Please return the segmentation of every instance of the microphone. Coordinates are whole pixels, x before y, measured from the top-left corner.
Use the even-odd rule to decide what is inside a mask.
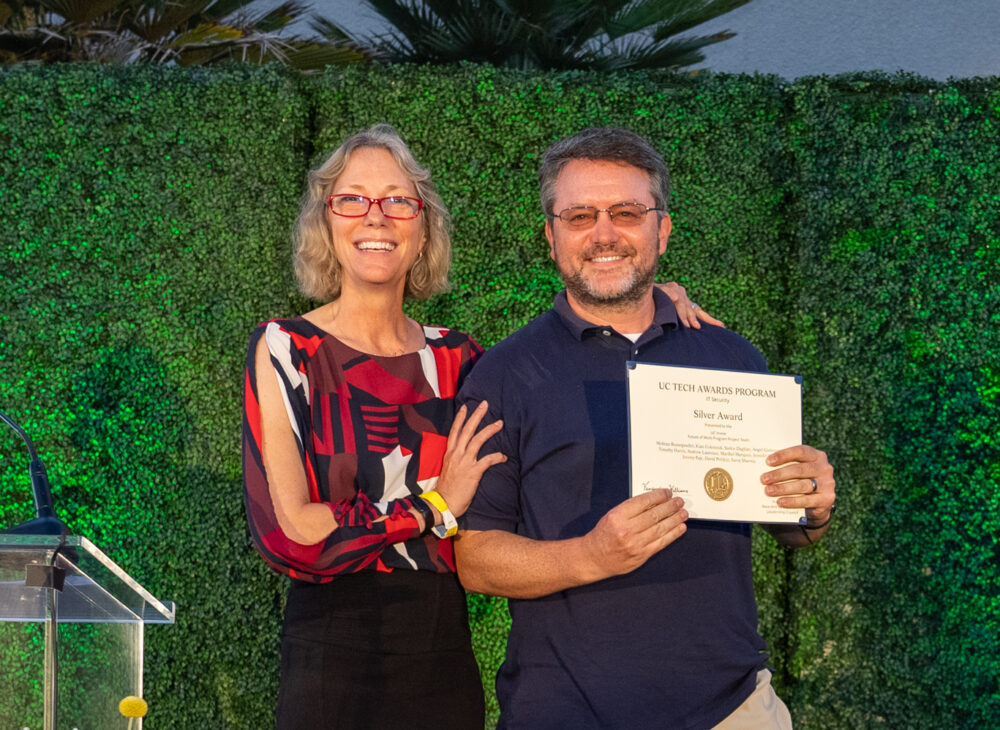
[[[26,444],[31,459],[29,467],[36,518],[5,530],[0,530],[0,534],[43,535],[69,535],[69,529],[55,514],[52,503],[51,492],[45,468],[40,459],[30,438],[20,426],[4,413],[0,411],[0,418],[16,432]]]

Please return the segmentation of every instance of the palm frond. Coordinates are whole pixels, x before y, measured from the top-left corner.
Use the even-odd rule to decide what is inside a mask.
[[[661,69],[676,70],[705,61],[705,56],[701,49],[708,45],[728,39],[732,35],[724,32],[706,36],[685,37],[664,41],[655,41],[648,38],[634,37],[608,43],[597,52],[598,66],[601,70],[610,71],[625,69]]]
[[[339,25],[334,21],[325,17],[314,14],[309,17],[308,22],[310,29],[320,37],[335,42],[358,42],[354,35]]]
[[[287,63],[290,67],[303,71],[309,71],[320,70],[327,66],[345,66],[359,63],[365,60],[365,55],[354,47],[349,45],[309,44],[289,50],[286,55]]]
[[[224,18],[244,9],[248,11],[250,7],[256,0],[216,0],[206,9],[206,13],[216,18]],[[305,8],[300,6],[299,11],[300,16],[305,12]],[[247,15],[252,16],[259,13],[248,12]]]
[[[207,65],[220,62],[236,61],[259,64],[270,61],[287,62],[286,54],[290,47],[289,43],[271,33],[241,32],[239,36],[231,36],[232,30],[223,26],[203,28],[201,33],[190,36],[184,43],[173,42],[170,47],[176,52],[177,63],[182,66],[193,65]]]
[[[702,0],[687,9],[677,13],[660,23],[654,31],[654,39],[661,40],[677,35],[742,6],[748,4],[750,0]]]
[[[609,22],[606,29],[610,38],[614,39],[666,22],[690,7],[692,3],[675,0],[634,0],[621,9]]]
[[[384,19],[393,28],[392,35],[396,35],[413,40],[419,39],[421,35],[433,29],[437,22],[437,17],[427,5],[417,0],[365,0],[365,5]]]
[[[274,34],[253,32],[244,35],[233,44],[239,55],[239,61],[248,62],[264,63],[271,60],[287,63],[287,53],[291,48],[290,44]]]
[[[47,52],[63,45],[68,42],[68,38],[48,28],[38,26],[22,29],[0,28],[0,52],[3,52],[5,57],[9,57],[11,63],[23,60],[43,60]]]
[[[432,39],[441,32],[441,20],[426,3],[414,2],[399,2],[395,0],[369,0],[369,4],[380,13],[387,12],[389,16],[396,19],[390,31],[367,37],[359,41],[377,57],[387,60],[399,62],[411,61],[416,62],[438,61],[434,53],[428,50],[428,42],[432,45],[441,43]]]
[[[118,33],[101,30],[95,30],[86,34],[82,41],[86,48],[87,60],[103,63],[111,63],[121,65],[127,65],[139,62],[153,60],[158,49],[156,45],[147,42],[130,33]]]
[[[465,60],[502,65],[506,55],[516,48],[518,39],[522,37],[517,20],[494,5],[485,7],[480,14],[443,19],[441,25],[422,39],[422,46],[430,56],[442,61],[456,61]]]
[[[239,26],[250,27],[262,32],[277,32],[289,26],[305,13],[306,5],[298,0],[288,0],[268,10],[252,14],[247,14],[239,16]],[[211,11],[216,11],[216,5],[212,5]],[[229,13],[220,17],[227,18]]]
[[[138,6],[133,12],[127,23],[127,28],[146,41],[153,43],[169,38],[180,28],[185,30],[188,23],[204,12],[213,0],[169,0],[161,5],[151,0],[145,4]]]
[[[608,24],[606,31],[612,39],[655,26],[654,40],[662,40],[690,29],[747,3],[751,0],[631,0]]]
[[[216,24],[200,24],[193,28],[176,36],[168,45],[172,48],[178,50],[182,48],[218,44],[219,42],[235,40],[243,37],[242,31],[232,26]]]
[[[733,36],[729,32],[678,39],[678,34],[751,0],[365,0],[361,7],[377,14],[391,26],[387,32],[363,36],[348,31],[336,20],[312,15],[309,25],[320,39],[308,42],[288,34],[291,24],[305,14],[305,0],[280,0],[278,6],[262,11],[250,8],[251,0],[0,0],[0,64],[29,59],[46,61],[95,60],[110,63],[152,62],[186,65],[275,60],[307,71],[329,64],[343,65],[371,58],[393,61],[444,63],[468,60],[510,67],[564,69],[582,68],[603,69],[662,67],[676,68],[703,60],[698,49]]]
[[[59,15],[67,21],[80,24],[89,23],[113,9],[120,6],[130,4],[131,0],[38,0],[38,5]]]
[[[549,10],[549,16],[539,19],[537,27],[541,32],[541,37],[549,38],[550,42],[567,46],[568,53],[576,53],[590,38],[604,33],[608,22],[622,5],[626,4],[625,0],[610,0],[606,2],[599,0],[555,0]]]

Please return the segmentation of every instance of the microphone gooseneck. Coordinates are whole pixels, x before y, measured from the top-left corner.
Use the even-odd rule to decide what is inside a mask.
[[[14,420],[0,410],[0,419],[12,428],[23,440],[28,450],[30,458],[29,471],[35,508],[35,519],[0,532],[10,534],[63,535],[68,534],[69,530],[63,522],[56,517],[52,502],[51,491],[46,471],[29,436]]]

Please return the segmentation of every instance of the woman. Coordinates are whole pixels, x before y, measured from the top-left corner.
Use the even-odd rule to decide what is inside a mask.
[[[483,471],[507,457],[496,453],[478,456],[483,443],[503,426],[498,422],[479,428],[487,403],[470,414],[454,408],[454,397],[482,349],[466,334],[417,324],[402,312],[404,297],[425,298],[445,289],[450,255],[447,213],[429,178],[391,126],[377,125],[351,137],[310,177],[296,232],[295,271],[305,295],[329,302],[299,318],[262,323],[252,335],[247,361],[244,428],[245,495],[251,531],[259,551],[272,568],[291,577],[282,635],[277,728],[483,728],[483,696],[478,668],[471,649],[464,594],[456,578],[451,541],[455,519],[466,511]],[[671,292],[688,323],[697,321],[680,287]]]

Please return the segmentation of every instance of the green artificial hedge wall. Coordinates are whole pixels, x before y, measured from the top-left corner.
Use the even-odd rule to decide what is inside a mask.
[[[296,77],[273,71],[182,72],[153,68],[121,70],[87,66],[21,68],[3,74],[0,101],[0,207],[3,211],[0,304],[0,407],[28,429],[47,466],[61,515],[74,532],[88,537],[156,596],[178,603],[177,625],[147,630],[146,693],[151,707],[146,728],[265,727],[274,684],[279,583],[250,551],[242,506],[239,443],[242,358],[249,330],[272,311],[297,307],[288,270],[288,231],[294,219],[308,150],[309,106]],[[32,516],[24,450],[12,432],[2,439],[0,522],[8,526]]]
[[[998,94],[985,79],[943,84],[898,75],[803,79],[791,85],[772,77],[647,74],[522,73],[472,65],[455,68],[387,67],[302,77],[280,70],[64,67],[15,67],[0,74],[0,408],[26,426],[49,469],[60,514],[76,533],[88,536],[156,595],[178,602],[178,625],[147,630],[146,692],[150,730],[197,727],[264,728],[271,726],[283,584],[253,552],[243,518],[239,455],[240,398],[245,341],[256,322],[311,308],[295,291],[289,263],[289,234],[306,171],[360,126],[390,120],[430,168],[454,217],[453,291],[409,310],[420,320],[462,328],[489,346],[547,307],[559,284],[546,255],[535,177],[538,156],[551,141],[587,125],[618,124],[644,134],[663,152],[673,172],[675,230],[659,274],[684,282],[703,305],[759,345],[774,370],[804,375],[806,439],[827,450],[837,469],[840,512],[830,534],[817,548],[786,552],[764,536],[754,546],[762,632],[770,645],[779,688],[800,728],[976,728],[1000,725],[1000,570],[998,566],[998,301]],[[26,455],[13,434],[0,440],[0,526],[31,517]],[[475,644],[488,689],[502,654],[507,618],[504,601],[470,595]],[[0,708],[10,690],[0,672]]]
[[[906,77],[870,76],[806,80],[790,87],[787,145],[794,164],[789,190],[795,227],[789,240],[795,253],[793,324],[799,346],[787,362],[808,384],[806,432],[814,441],[832,446],[840,476],[838,527],[822,551],[796,553],[790,588],[798,605],[788,630],[796,645],[787,657],[799,714],[815,727],[869,727],[984,728],[1000,726],[1000,234],[1000,92],[995,82],[973,81],[949,86]]]

